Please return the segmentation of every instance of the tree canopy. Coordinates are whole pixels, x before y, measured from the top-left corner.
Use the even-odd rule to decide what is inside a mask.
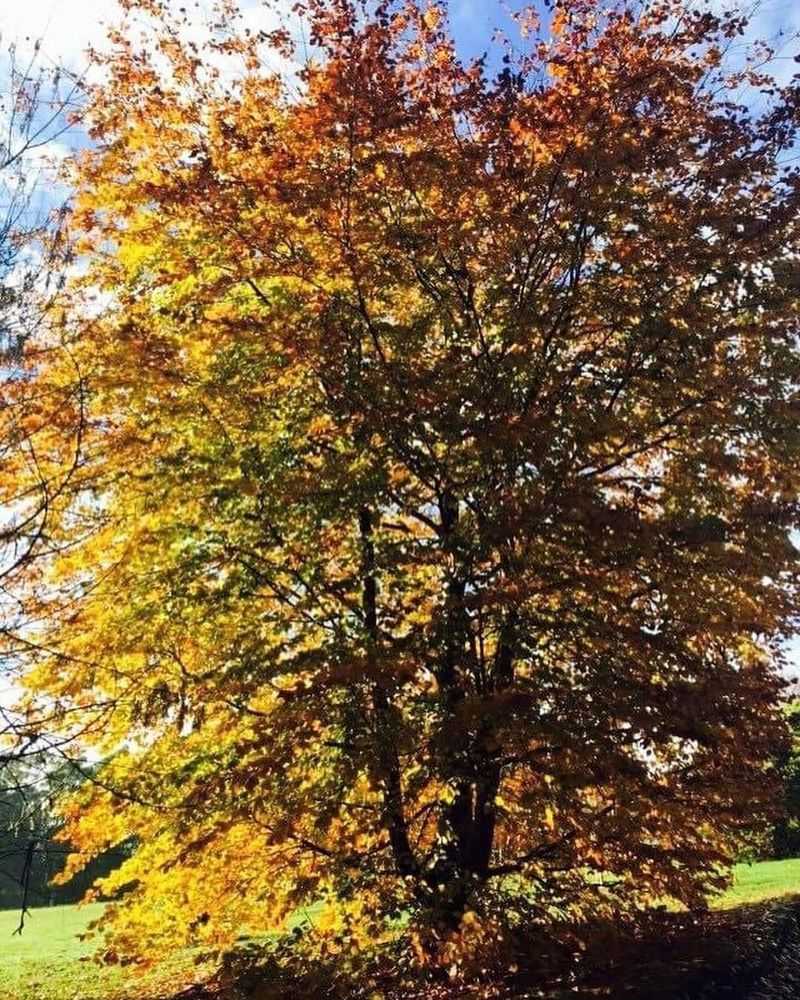
[[[93,853],[134,838],[138,849],[104,887],[131,889],[107,915],[117,952],[146,955],[189,938],[222,947],[246,927],[280,929],[299,907],[316,904],[315,939],[330,949],[360,949],[398,935],[444,962],[515,921],[579,923],[590,915],[631,913],[658,897],[697,907],[723,881],[741,835],[769,816],[776,778],[770,768],[786,725],[777,704],[781,643],[794,626],[797,604],[798,355],[798,82],[779,87],[755,57],[739,66],[729,60],[745,20],[673,0],[560,0],[542,26],[531,12],[520,16],[521,40],[501,48],[502,62],[459,60],[441,3],[305,0],[297,5],[310,29],[307,59],[286,27],[252,33],[225,2],[214,34],[200,48],[158,0],[128,0],[125,6],[157,21],[150,47],[122,30],[88,110],[94,143],[76,165],[75,252],[86,262],[27,377],[42,399],[59,399],[57,418],[41,429],[43,460],[71,474],[48,508],[49,559],[30,568],[24,600],[29,726],[41,715],[109,762],[63,807],[76,870]]]

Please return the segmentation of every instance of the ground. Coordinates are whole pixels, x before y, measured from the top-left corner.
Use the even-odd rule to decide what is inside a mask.
[[[83,906],[63,906],[33,910],[22,935],[13,934],[19,919],[18,912],[0,912],[0,1000],[143,1000],[172,995],[202,977],[202,969],[198,969],[191,954],[181,954],[168,960],[156,971],[139,974],[129,968],[95,964],[90,957],[97,948],[97,941],[82,941],[79,937],[102,910],[102,903]]]
[[[100,904],[83,907],[58,907],[34,910],[21,937],[13,935],[19,916],[14,912],[0,912],[0,1000],[151,1000],[175,995],[203,978],[204,970],[195,964],[193,955],[185,953],[173,956],[156,970],[141,975],[120,966],[98,966],[90,960],[97,942],[81,941],[79,936],[100,912]],[[717,902],[724,935],[730,926],[752,926],[747,922],[760,917],[765,908],[755,905],[800,895],[800,859],[737,866],[733,887]],[[751,939],[752,933],[748,929],[744,935]]]
[[[800,894],[800,858],[776,861],[765,861],[737,866],[733,885],[718,902],[718,907],[726,909],[773,899]]]

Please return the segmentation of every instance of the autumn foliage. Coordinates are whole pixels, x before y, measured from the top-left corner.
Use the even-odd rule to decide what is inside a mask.
[[[156,19],[150,47],[122,30],[90,107],[94,146],[77,163],[73,239],[83,267],[25,384],[58,393],[59,424],[43,429],[51,462],[76,465],[71,419],[82,406],[77,466],[49,512],[49,556],[31,567],[25,589],[28,709],[107,760],[97,779],[64,806],[71,842],[89,854],[134,837],[139,847],[103,890],[130,889],[108,916],[115,952],[146,956],[190,939],[221,948],[245,928],[276,929],[312,906],[313,942],[335,954],[397,938],[449,965],[521,922],[578,926],[591,915],[623,916],[667,897],[695,908],[722,883],[741,834],[768,817],[774,784],[768,763],[781,739],[779,651],[796,615],[800,383],[798,328],[800,176],[793,162],[800,112],[798,83],[780,87],[739,51],[744,20],[669,0],[560,2],[543,20],[520,14],[520,37],[473,63],[458,59],[442,3],[306,0],[296,5],[308,30],[305,58],[291,19],[268,31],[245,31],[228,3],[203,48],[154,0],[129,0],[130,13]]]

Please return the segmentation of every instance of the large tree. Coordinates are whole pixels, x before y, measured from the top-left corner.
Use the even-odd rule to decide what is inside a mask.
[[[79,163],[75,237],[89,270],[75,283],[59,335],[70,348],[36,369],[41,386],[65,389],[78,366],[88,415],[71,491],[52,506],[53,569],[25,594],[38,652],[28,678],[31,726],[39,706],[112,760],[66,808],[68,836],[84,853],[135,837],[140,847],[107,886],[133,885],[114,922],[118,950],[156,952],[165,939],[231,940],[242,926],[277,926],[302,903],[324,902],[316,927],[359,945],[391,932],[393,915],[410,914],[410,934],[476,934],[527,909],[542,922],[629,911],[665,896],[695,907],[721,882],[739,835],[769,813],[772,757],[783,727],[778,707],[780,646],[797,610],[798,418],[798,84],[778,88],[755,63],[730,64],[745,21],[669,0],[559,2],[542,29],[531,14],[501,61],[459,62],[440,3],[307,0],[299,5],[310,31],[311,54],[301,65],[291,33],[240,31],[230,3],[203,49],[153,0],[126,4],[159,24],[148,46],[121,32],[91,110],[94,146]]]

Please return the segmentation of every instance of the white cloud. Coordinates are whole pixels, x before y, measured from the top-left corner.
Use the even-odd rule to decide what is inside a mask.
[[[88,63],[87,53],[90,48],[104,49],[108,30],[121,22],[122,12],[117,0],[0,0],[0,31],[3,51],[14,41],[21,50],[31,47],[37,40],[41,42],[41,51],[46,59],[78,72],[84,71]],[[276,22],[275,13],[260,0],[242,0],[241,7],[244,12],[246,25],[253,30],[264,29],[274,26]],[[190,3],[185,0],[172,0],[175,7],[186,7],[191,14],[197,30],[200,35],[210,16],[212,0]],[[291,0],[286,0],[285,11],[291,10]]]
[[[43,55],[54,62],[66,64],[71,69],[80,71],[86,66],[86,51],[92,46],[102,45],[106,35],[107,27],[119,21],[120,9],[116,0],[0,0],[0,29],[3,35],[4,47],[14,41],[22,48],[28,48],[35,40],[41,40]]]

